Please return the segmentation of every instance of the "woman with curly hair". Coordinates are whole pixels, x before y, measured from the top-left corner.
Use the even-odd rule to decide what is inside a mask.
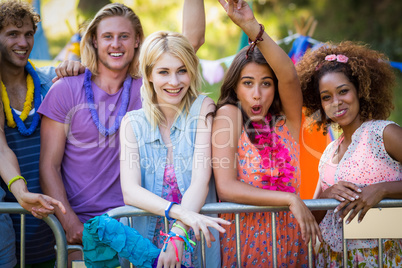
[[[317,219],[322,220],[320,224],[324,240],[319,249],[316,260],[317,267],[342,267],[342,219],[351,211],[345,223],[349,223],[358,213],[358,222],[362,220],[368,210],[384,198],[402,198],[402,140],[402,128],[392,121],[386,121],[392,109],[392,89],[395,82],[393,71],[384,54],[370,49],[365,45],[348,42],[338,44],[328,43],[313,51],[308,51],[296,66],[303,94],[306,114],[314,119],[312,123],[323,129],[325,134],[329,125],[337,125],[343,132],[339,138],[328,145],[320,160],[319,169],[319,179],[314,198],[335,198],[341,202],[336,209],[316,214]],[[348,262],[355,267],[378,267],[378,240],[348,240]],[[402,255],[402,244],[400,240],[385,240],[384,262],[391,267],[401,267],[395,256]]]

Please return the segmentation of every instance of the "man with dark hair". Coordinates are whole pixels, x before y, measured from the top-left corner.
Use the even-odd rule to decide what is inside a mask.
[[[2,60],[1,65],[1,92],[4,115],[1,113],[0,140],[1,148],[0,152],[1,166],[0,171],[2,187],[1,191],[6,193],[4,200],[10,202],[19,201],[22,206],[27,209],[35,216],[40,218],[41,210],[31,209],[32,205],[26,204],[27,200],[21,199],[21,189],[26,193],[37,193],[30,196],[29,202],[39,207],[46,207],[52,211],[54,206],[58,206],[64,212],[64,207],[57,201],[42,194],[39,182],[40,120],[37,110],[43,98],[52,84],[52,78],[56,76],[54,68],[35,68],[28,59],[34,43],[34,36],[40,17],[29,4],[21,1],[1,1],[0,6],[0,51]],[[25,262],[39,267],[54,267],[55,254],[54,247],[54,236],[51,230],[45,222],[27,214],[25,232]],[[12,213],[11,217],[16,234],[16,249],[20,248],[20,216]],[[26,179],[27,190],[24,183]],[[16,256],[19,257],[19,249]],[[2,240],[7,238],[2,236]]]

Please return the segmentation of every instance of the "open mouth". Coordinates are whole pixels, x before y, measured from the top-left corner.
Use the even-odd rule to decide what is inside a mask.
[[[262,106],[260,105],[255,105],[251,107],[251,110],[253,114],[260,114],[262,110]]]

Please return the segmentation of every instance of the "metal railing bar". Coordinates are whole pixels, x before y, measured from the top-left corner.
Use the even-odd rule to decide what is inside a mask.
[[[55,236],[56,241],[57,251],[56,259],[58,268],[67,268],[67,243],[64,231],[60,223],[54,215],[50,215],[43,219],[49,226],[52,230]],[[30,212],[21,207],[18,203],[14,202],[0,202],[0,213],[17,214],[30,214]],[[25,246],[24,249],[25,252]]]
[[[309,267],[314,267],[314,266],[313,262],[314,264],[313,251],[312,240],[311,238],[308,244],[308,259]]]
[[[67,247],[67,242],[64,230],[61,224],[58,220],[55,215],[50,215],[47,217],[42,219],[49,225],[55,236],[57,250],[56,259],[56,263],[58,268],[66,268],[67,266],[67,254],[68,256]]]
[[[206,260],[205,245],[205,241],[203,233],[200,231],[201,247],[201,267],[205,268],[206,266]],[[217,239],[219,239],[218,237]]]
[[[237,263],[237,267],[240,268],[241,268],[241,247],[240,230],[240,217],[239,213],[235,213],[235,219],[236,237],[236,249]]]
[[[213,203],[205,204],[202,208],[200,212],[202,214],[214,214],[252,212],[270,212],[289,211],[289,208],[286,206],[256,206],[239,204],[235,203],[225,202],[221,202],[217,203]],[[124,206],[112,210],[108,212],[109,216],[114,218],[119,217],[142,216],[156,216],[151,213],[132,206]],[[307,199],[303,200],[307,207],[311,210],[331,210],[341,203],[334,199]],[[375,208],[381,207],[381,208],[402,206],[402,199],[385,199],[376,204]]]
[[[276,268],[277,266],[277,241],[276,236],[277,238],[276,231],[276,214],[275,212],[271,212],[271,227],[272,233],[271,231],[272,237],[272,253],[273,267]]]
[[[20,214],[20,266],[21,268],[25,268],[25,221],[25,214]]]
[[[347,267],[347,239],[343,239],[343,261],[344,267]]]
[[[378,260],[379,268],[383,268],[383,240],[384,239],[380,238],[378,240]]]
[[[221,203],[205,204],[199,213],[209,214],[234,213],[236,222],[236,246],[238,262],[238,267],[241,267],[240,257],[241,253],[240,233],[240,220],[239,213],[262,212],[271,212],[272,218],[272,233],[276,240],[276,227],[275,212],[282,211],[287,211],[290,209],[285,206],[278,207],[270,206],[255,206],[232,203],[220,202]],[[49,217],[43,219],[50,227],[55,235],[57,250],[57,267],[63,268],[67,267],[67,243],[64,231],[60,223],[54,215],[49,215]],[[156,216],[146,211],[130,206],[124,206],[112,210],[108,212],[109,216],[116,218],[138,216]],[[310,199],[308,200],[303,200],[310,210],[333,210],[340,202],[334,199]],[[25,214],[31,214],[16,203],[4,202],[0,202],[0,213],[17,214],[21,214],[23,220]],[[376,208],[397,207],[402,207],[402,199],[384,199],[375,206]],[[313,262],[312,258],[313,248],[310,240],[308,248],[309,264],[311,267]],[[206,263],[205,254],[205,241],[202,239],[202,264],[204,267]],[[276,243],[273,243],[273,256],[274,268],[277,264],[276,247]],[[21,228],[21,240],[24,244],[25,238],[25,223],[21,222],[21,227],[24,226],[24,230]],[[379,252],[382,252],[382,238],[379,244]],[[379,259],[380,266],[383,258],[381,253]],[[23,245],[20,253],[25,253],[25,248]],[[21,263],[25,262],[25,257],[22,256]],[[346,241],[343,242],[346,250]],[[25,256],[25,254],[20,255]]]

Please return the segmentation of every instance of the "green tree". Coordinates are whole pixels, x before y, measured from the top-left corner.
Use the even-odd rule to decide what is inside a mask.
[[[77,7],[78,10],[81,15],[86,18],[91,18],[96,14],[98,10],[107,4],[108,4],[112,1],[108,0],[79,0]]]

